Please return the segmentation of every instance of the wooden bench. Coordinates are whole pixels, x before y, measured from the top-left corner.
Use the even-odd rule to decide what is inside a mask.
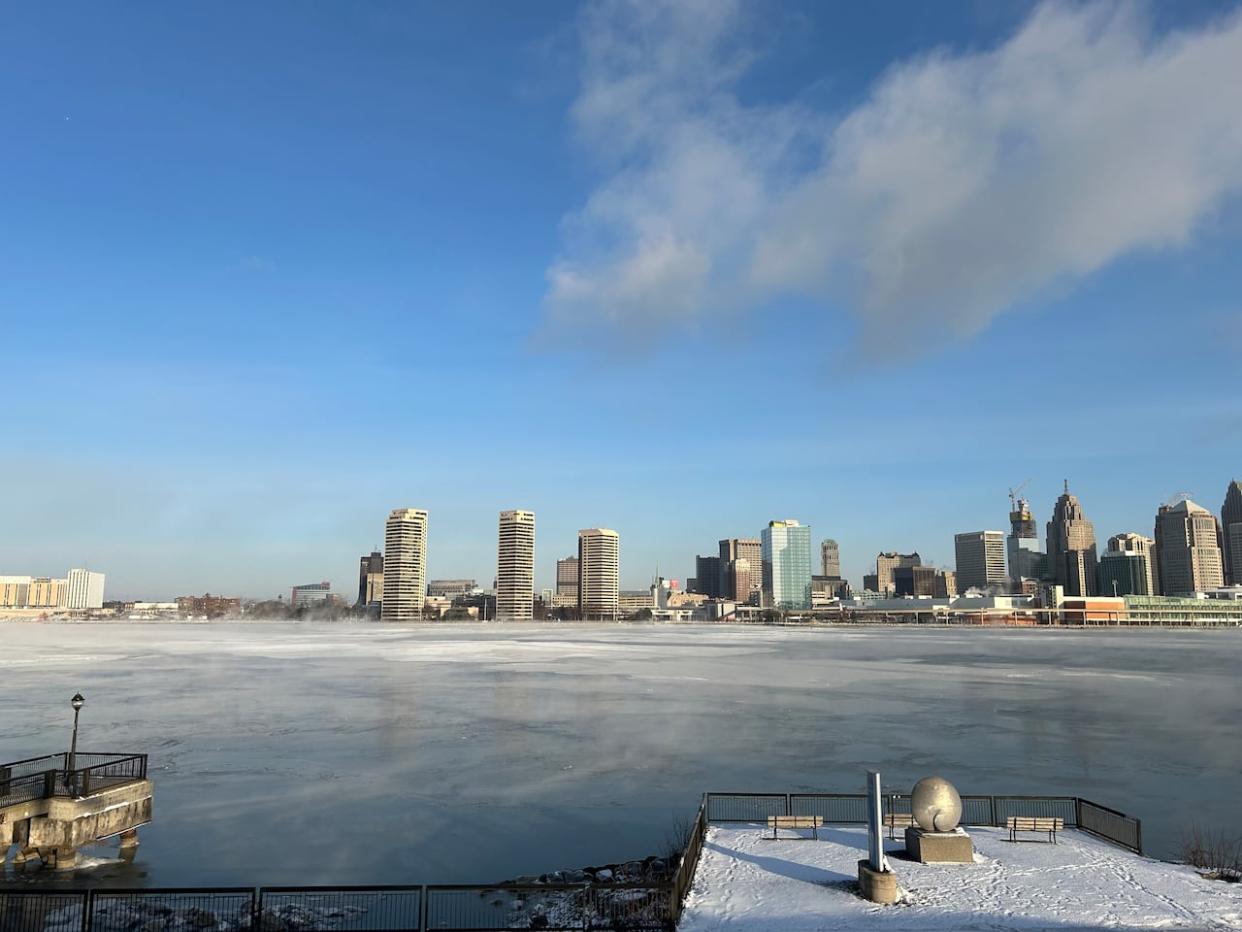
[[[773,833],[770,840],[777,840],[777,833],[779,829],[812,829],[814,839],[818,839],[818,828],[823,826],[824,820],[822,816],[794,815],[775,815],[767,817],[767,822]]]
[[[1009,816],[1006,823],[1009,833],[1009,841],[1018,842],[1017,832],[1022,831],[1047,833],[1050,842],[1056,844],[1056,832],[1064,830],[1064,819],[1059,817]]]
[[[895,830],[898,828],[903,828],[913,827],[917,824],[912,814],[910,813],[889,812],[884,815],[883,820],[884,824],[888,826],[889,830],[889,839],[895,840]]]

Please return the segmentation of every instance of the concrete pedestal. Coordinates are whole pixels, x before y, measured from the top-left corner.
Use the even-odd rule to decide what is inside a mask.
[[[913,859],[923,863],[974,863],[973,845],[969,835],[959,827],[952,832],[942,833],[927,832],[917,827],[910,827],[905,830],[906,853]]]
[[[868,900],[879,904],[890,905],[897,901],[898,891],[895,872],[890,871],[878,872],[871,869],[869,860],[863,859],[858,862],[858,876],[861,895]]]

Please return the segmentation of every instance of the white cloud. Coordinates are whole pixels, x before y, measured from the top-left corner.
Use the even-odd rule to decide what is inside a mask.
[[[549,267],[545,314],[549,326],[635,333],[748,309],[784,292],[843,299],[858,315],[869,338],[920,340],[939,334],[970,336],[1008,308],[1053,284],[1077,279],[1132,251],[1182,246],[1226,197],[1242,188],[1242,14],[1194,30],[1153,36],[1136,7],[1109,3],[1041,6],[1014,35],[994,49],[961,53],[939,50],[889,68],[859,107],[835,120],[795,102],[757,106],[740,102],[735,89],[758,53],[745,45],[747,10],[734,1],[616,0],[591,7],[582,20],[583,83],[571,114],[578,136],[605,174],[582,208],[565,220],[563,254]]]

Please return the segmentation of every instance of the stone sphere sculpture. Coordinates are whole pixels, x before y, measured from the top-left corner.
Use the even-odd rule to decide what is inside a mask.
[[[958,826],[962,812],[962,805],[959,793],[951,783],[942,777],[932,776],[921,779],[914,787],[911,796],[911,812],[915,820],[924,831],[942,833],[951,832]]]

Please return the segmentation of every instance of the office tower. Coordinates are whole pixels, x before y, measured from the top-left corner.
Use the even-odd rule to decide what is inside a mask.
[[[570,556],[557,561],[556,584],[556,596],[572,597],[576,602],[578,594],[579,560],[577,556]]]
[[[1098,575],[1099,579],[1098,594],[1104,596],[1139,595],[1157,595],[1157,574],[1153,539],[1132,532],[1116,535],[1108,539],[1106,552],[1099,559]]]
[[[1047,574],[1052,582],[1063,587],[1065,596],[1087,596],[1096,594],[1097,572],[1096,564],[1097,560],[1096,542],[1092,523],[1088,520],[1077,497],[1069,493],[1066,480],[1063,493],[1056,501],[1052,520],[1047,523]]]
[[[751,538],[733,538],[720,540],[718,545],[721,570],[730,586],[721,593],[725,597],[740,602],[757,602],[762,586],[762,550],[760,540]],[[745,574],[745,587],[734,588]]]
[[[771,521],[761,534],[762,580],[763,604],[780,609],[809,609],[811,605],[811,529],[792,519]]]
[[[1013,497],[1010,514],[1011,530],[1007,542],[1008,571],[1013,591],[1021,591],[1021,580],[1026,579],[1042,579],[1046,572],[1046,555],[1040,550],[1036,523],[1028,500]]]
[[[0,577],[0,608],[26,608],[32,578],[28,575],[7,575]]]
[[[578,598],[579,614],[582,619],[613,619],[617,617],[619,606],[619,534],[614,530],[599,527],[579,530],[578,543]]]
[[[55,608],[68,607],[68,586],[67,579],[63,579],[43,577],[32,577],[28,587],[26,608]]]
[[[1190,595],[1223,586],[1223,562],[1220,544],[1220,530],[1218,520],[1208,510],[1187,499],[1173,504],[1160,506],[1155,523],[1156,567],[1160,580],[1161,594],[1168,596]]]
[[[947,570],[938,570],[934,579],[935,587],[932,595],[937,598],[956,598],[958,594],[958,590],[956,580],[956,572]]]
[[[498,565],[495,595],[496,599],[496,616],[497,620],[527,621],[533,619],[535,526],[534,512],[522,510],[500,511],[499,522]]]
[[[877,555],[875,581],[876,587],[874,591],[891,594],[895,591],[895,585],[893,579],[893,570],[899,567],[911,567],[921,565],[921,556],[916,552],[905,554],[901,554],[894,552],[882,552]]]
[[[720,597],[724,574],[721,565],[721,559],[717,556],[700,556],[695,557],[695,586],[693,591],[714,598]]]
[[[294,608],[301,606],[311,606],[326,603],[331,595],[331,587],[328,581],[316,583],[299,585],[292,588],[291,599],[291,604]]]
[[[1227,585],[1242,585],[1242,483],[1235,479],[1229,485],[1221,511],[1221,528],[1222,536],[1225,580]]]
[[[822,575],[831,578],[840,578],[840,556],[838,542],[832,539],[824,539],[821,544],[821,561]]]
[[[426,569],[428,522],[428,511],[411,508],[399,508],[392,511],[388,517],[385,532],[384,567],[384,587],[381,620],[395,622],[418,621],[422,619],[426,590]]]
[[[984,590],[1005,585],[1006,580],[1005,559],[1005,535],[1003,531],[984,531],[960,533],[955,535],[956,577],[959,585],[964,589],[975,588]]]
[[[426,582],[426,596],[447,599],[451,601],[477,592],[480,588],[476,580],[472,578],[458,578],[454,579],[431,579]]]
[[[356,606],[361,607],[378,604],[382,601],[383,587],[383,554],[377,550],[360,558],[359,573],[359,586]]]
[[[937,577],[939,573],[935,567],[919,565],[917,566],[899,566],[892,569],[892,576],[894,589],[893,594],[899,597],[935,597],[937,590]]]
[[[92,572],[81,568],[69,569],[66,582],[67,590],[63,607],[70,609],[96,609],[102,607],[104,591],[105,577],[104,573]]]

